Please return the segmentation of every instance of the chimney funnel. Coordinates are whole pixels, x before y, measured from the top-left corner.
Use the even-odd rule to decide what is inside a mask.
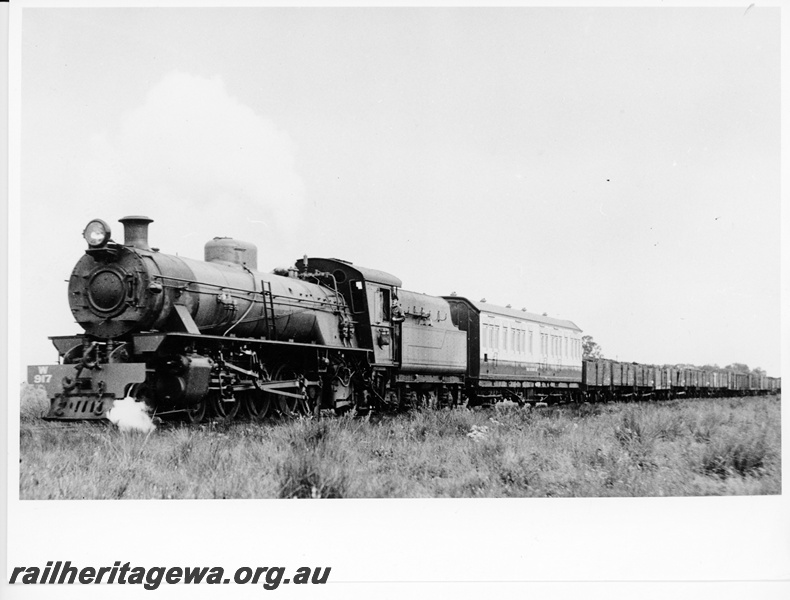
[[[154,221],[146,216],[128,216],[118,220],[124,225],[124,245],[144,250],[150,250],[148,243],[148,225]]]

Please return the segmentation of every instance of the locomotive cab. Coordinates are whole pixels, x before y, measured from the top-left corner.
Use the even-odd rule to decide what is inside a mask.
[[[344,297],[351,311],[360,346],[366,348],[372,349],[374,358],[373,367],[392,367],[400,364],[400,323],[403,319],[398,298],[398,290],[402,284],[401,279],[382,271],[360,267],[349,262],[337,259],[315,258],[305,258],[296,261],[296,267],[302,277],[314,278],[323,285],[335,290]]]

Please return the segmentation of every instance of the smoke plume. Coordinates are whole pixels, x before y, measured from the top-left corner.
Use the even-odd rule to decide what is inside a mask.
[[[163,218],[163,203],[180,211],[213,211],[217,214],[251,215],[280,227],[293,227],[301,215],[305,187],[296,169],[296,146],[288,132],[233,96],[220,78],[206,78],[173,71],[152,87],[143,102],[123,115],[117,128],[93,137],[93,155],[86,172],[90,192],[101,204],[110,199],[125,206],[124,210]]]

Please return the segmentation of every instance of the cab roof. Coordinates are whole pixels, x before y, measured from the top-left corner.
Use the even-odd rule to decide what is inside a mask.
[[[344,260],[333,258],[307,257],[308,267],[318,268],[319,270],[332,271],[339,269],[372,283],[376,283],[400,288],[403,282],[398,278],[386,272],[359,266]],[[304,271],[304,259],[299,259],[295,264],[300,271]]]

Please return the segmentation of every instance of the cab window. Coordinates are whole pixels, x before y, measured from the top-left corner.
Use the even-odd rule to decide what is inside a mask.
[[[350,283],[351,297],[352,311],[355,313],[359,313],[364,312],[366,304],[365,290],[363,282],[360,280],[351,280]]]
[[[388,322],[390,319],[390,310],[391,306],[390,295],[390,290],[385,288],[381,288],[375,291],[374,322]]]

